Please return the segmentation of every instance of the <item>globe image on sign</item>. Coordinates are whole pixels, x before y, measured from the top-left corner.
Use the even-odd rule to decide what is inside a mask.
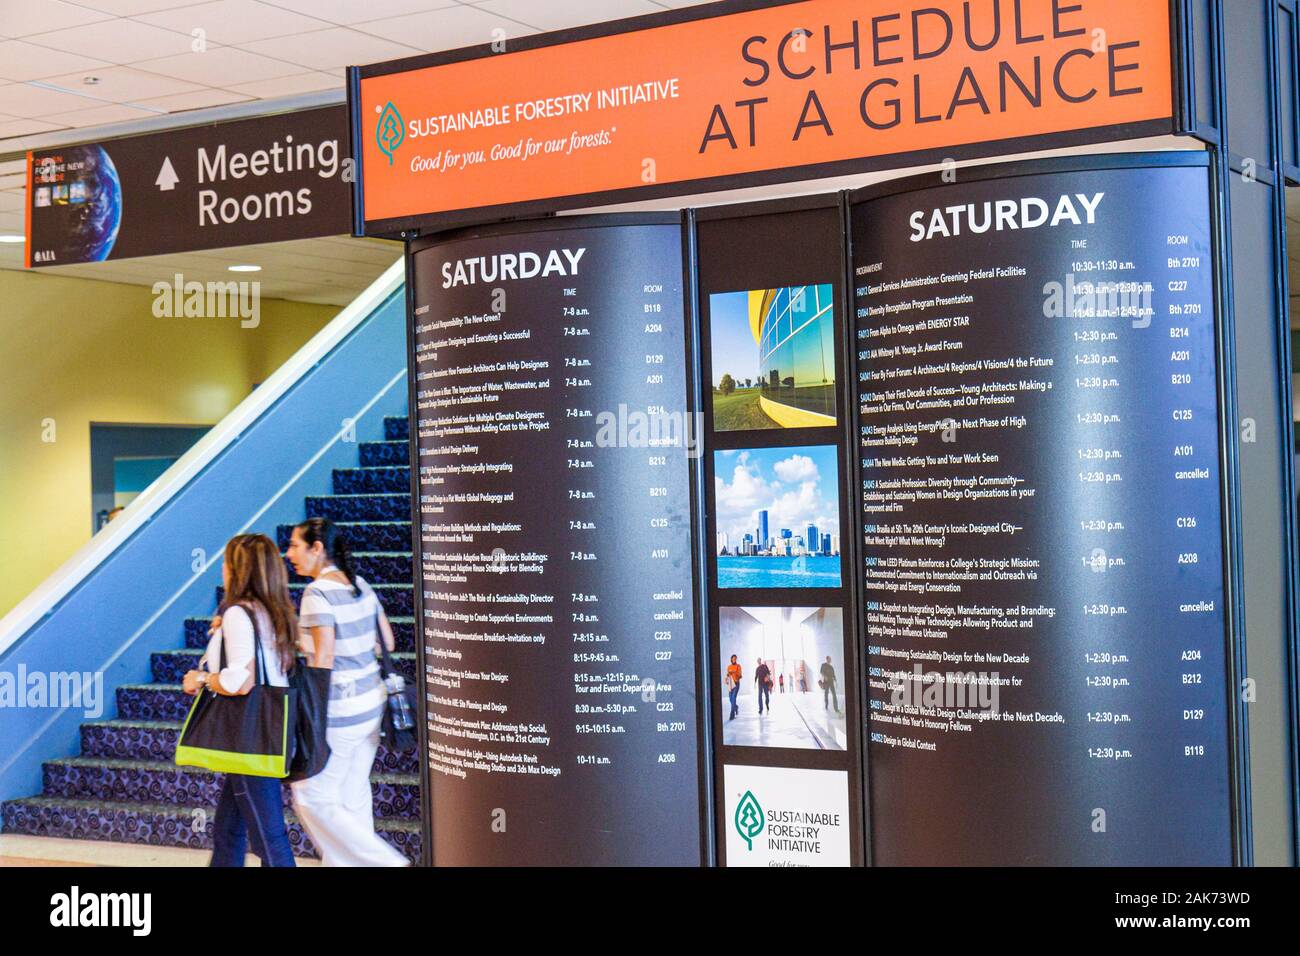
[[[65,153],[66,171],[66,192],[60,191],[55,201],[63,217],[62,240],[56,262],[95,262],[107,259],[115,244],[121,224],[123,192],[119,175],[111,158],[101,145],[70,147]]]

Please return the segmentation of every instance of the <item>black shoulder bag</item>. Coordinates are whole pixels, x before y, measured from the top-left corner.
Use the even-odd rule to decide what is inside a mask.
[[[331,751],[327,742],[328,710],[330,691],[331,668],[311,667],[304,656],[298,656],[289,678],[290,684],[297,692],[297,717],[294,735],[294,749],[287,780],[293,782],[307,779],[320,773],[326,767]]]

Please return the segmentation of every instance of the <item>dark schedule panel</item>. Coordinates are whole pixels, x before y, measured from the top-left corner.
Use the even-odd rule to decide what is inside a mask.
[[[413,395],[418,461],[418,532],[432,857],[436,865],[698,865],[702,856],[696,742],[690,475],[684,413],[687,398],[681,227],[676,218],[646,223],[519,228],[414,244],[412,251]]]
[[[1226,646],[1209,181],[1203,160],[1163,154],[960,171],[955,184],[911,181],[855,196],[851,214],[864,579],[872,849],[878,864],[1231,864]]]

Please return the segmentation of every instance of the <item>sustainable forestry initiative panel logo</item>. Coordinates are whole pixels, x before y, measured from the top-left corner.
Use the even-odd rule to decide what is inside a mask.
[[[377,106],[376,111],[379,115],[376,127],[376,141],[379,148],[388,158],[390,166],[393,164],[394,154],[397,149],[405,140],[405,126],[403,118],[391,100],[382,109]]]
[[[762,807],[752,792],[747,790],[742,797],[737,807],[735,818],[735,828],[747,845],[747,849],[752,853],[753,847],[753,839],[762,832],[764,824]]]
[[[851,860],[852,828],[848,797],[848,774],[838,771],[728,764],[724,766],[725,814],[729,825],[726,832],[725,863],[730,867],[850,866]]]

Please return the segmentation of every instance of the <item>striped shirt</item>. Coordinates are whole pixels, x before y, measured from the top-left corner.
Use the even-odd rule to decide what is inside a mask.
[[[333,627],[335,636],[334,655],[328,713],[328,726],[332,728],[352,726],[378,720],[382,715],[387,699],[375,648],[381,639],[378,629],[379,599],[365,580],[357,576],[356,583],[361,594],[355,595],[347,584],[320,578],[306,587],[300,607],[299,620],[303,630],[304,644],[310,647],[311,639],[307,629],[313,627]]]

